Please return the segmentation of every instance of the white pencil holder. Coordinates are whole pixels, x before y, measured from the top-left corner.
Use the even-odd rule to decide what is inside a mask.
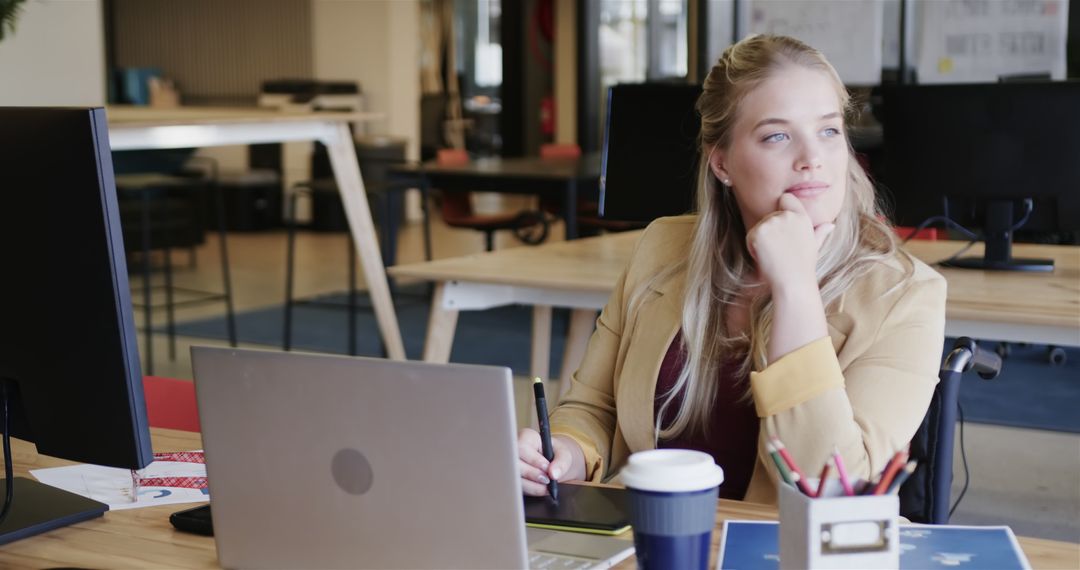
[[[895,569],[899,568],[898,499],[897,495],[845,496],[838,480],[829,479],[820,498],[810,498],[789,485],[779,484],[780,546],[780,567],[784,569]],[[817,481],[811,481],[811,487],[817,489]]]

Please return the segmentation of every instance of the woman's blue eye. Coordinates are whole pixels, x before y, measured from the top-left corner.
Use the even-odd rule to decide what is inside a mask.
[[[832,127],[824,129],[823,133],[828,137],[832,137],[840,135],[841,131],[839,129]]]
[[[785,133],[775,133],[764,138],[763,142],[773,143],[776,142],[780,142],[788,137]]]

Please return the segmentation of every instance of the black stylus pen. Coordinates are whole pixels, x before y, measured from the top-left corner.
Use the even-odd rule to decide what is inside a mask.
[[[534,394],[542,446],[542,451],[544,456],[549,462],[553,460],[554,456],[553,450],[543,382],[541,378],[536,377],[533,384]],[[553,501],[558,502],[558,486],[557,482],[553,477],[549,477],[548,489]]]

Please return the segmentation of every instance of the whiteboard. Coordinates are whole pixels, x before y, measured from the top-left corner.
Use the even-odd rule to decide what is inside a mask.
[[[935,0],[915,2],[915,18],[917,34],[916,59],[917,80],[923,83],[996,82],[1001,75],[1049,73],[1053,79],[1064,79],[1066,74],[1066,52],[1068,9],[1068,0]]]
[[[747,26],[743,28],[749,32],[792,36],[821,51],[837,70],[846,85],[875,85],[880,83],[882,64],[883,26],[883,0],[748,0],[746,10]]]

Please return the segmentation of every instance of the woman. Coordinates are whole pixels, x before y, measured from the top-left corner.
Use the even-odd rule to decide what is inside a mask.
[[[849,97],[834,68],[817,51],[790,37],[752,36],[728,48],[708,76],[696,107],[702,118],[698,215],[659,219],[645,231],[626,270],[599,319],[582,364],[551,419],[555,457],[550,463],[541,456],[539,434],[527,428],[518,437],[524,493],[542,496],[547,480],[605,480],[615,475],[632,452],[659,447],[697,448],[711,453],[726,472],[721,497],[775,503],[777,474],[765,447],[770,435],[782,440],[798,464],[814,474],[835,448],[841,453],[851,477],[869,477],[910,441],[924,416],[934,388],[944,329],[945,281],[938,273],[898,249],[896,238],[877,210],[873,188],[844,134]]]

